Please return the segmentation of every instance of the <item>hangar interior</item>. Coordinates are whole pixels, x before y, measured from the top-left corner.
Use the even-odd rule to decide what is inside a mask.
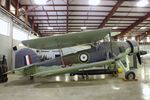
[[[111,42],[111,40],[115,41],[120,42],[128,40],[136,40],[139,45],[139,50],[147,53],[145,59],[142,59],[142,65],[137,64],[138,68],[136,70],[136,80],[132,81],[127,81],[122,79],[122,73],[119,77],[114,77],[107,75],[97,75],[89,76],[89,79],[83,79],[77,75],[73,76],[69,76],[68,74],[58,76],[50,78],[38,79],[31,81],[25,78],[20,78],[20,75],[12,74],[8,74],[8,82],[4,83],[0,83],[0,97],[3,100],[32,100],[35,98],[38,100],[47,100],[51,99],[58,100],[62,99],[63,100],[77,99],[78,98],[82,100],[99,100],[97,99],[106,100],[108,99],[113,100],[119,99],[140,100],[150,100],[150,73],[149,65],[150,55],[148,55],[150,52],[150,0],[0,0],[0,56],[1,60],[3,55],[5,55],[7,62],[7,67],[9,72],[15,68],[15,56],[17,51],[26,48],[21,41],[46,37],[50,37],[63,35],[67,35],[71,33],[83,32],[88,31],[100,29],[111,29],[111,39],[107,39]],[[41,57],[42,54],[44,60],[47,59],[55,59],[63,54],[65,55],[78,52],[90,48],[90,46],[83,45],[79,45],[74,47],[65,48],[61,51],[57,49],[51,50],[47,49],[38,51],[34,49]],[[133,60],[129,60],[131,64]],[[102,43],[106,40],[101,40]],[[39,46],[39,43],[35,44]],[[84,61],[85,55],[83,59]]]

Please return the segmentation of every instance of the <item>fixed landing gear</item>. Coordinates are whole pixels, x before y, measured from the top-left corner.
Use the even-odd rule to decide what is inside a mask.
[[[0,83],[7,82],[8,80],[7,75],[2,75],[0,78]]]
[[[127,71],[125,74],[125,78],[128,80],[134,80],[136,76],[134,72],[132,71]]]
[[[34,80],[34,76],[30,76],[29,78],[30,80]]]

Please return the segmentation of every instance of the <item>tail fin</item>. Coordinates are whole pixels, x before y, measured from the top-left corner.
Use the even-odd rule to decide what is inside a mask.
[[[15,68],[20,68],[24,66],[30,65],[31,64],[40,62],[40,57],[35,53],[36,52],[31,49],[27,48],[24,48],[16,52],[15,57]]]

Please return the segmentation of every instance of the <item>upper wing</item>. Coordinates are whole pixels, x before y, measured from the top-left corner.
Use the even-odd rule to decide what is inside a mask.
[[[96,29],[98,30],[89,31],[74,33],[67,34],[59,36],[44,37],[36,39],[29,40],[23,41],[21,42],[26,46],[31,48],[40,49],[56,49],[61,48],[74,46],[82,44],[90,43],[95,42],[102,39],[108,34],[110,33],[110,29]]]
[[[85,64],[78,65],[65,68],[59,68],[50,70],[37,73],[32,75],[33,76],[39,76],[44,77],[49,76],[53,76],[62,74],[75,72],[79,71],[81,69],[89,68],[94,67],[98,67],[106,64],[110,64],[115,61],[113,60],[115,59],[111,59],[109,60],[98,62],[93,63]]]

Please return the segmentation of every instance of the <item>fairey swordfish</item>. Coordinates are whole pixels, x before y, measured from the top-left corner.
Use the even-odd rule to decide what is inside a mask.
[[[21,70],[24,74],[24,75],[32,77],[40,77],[53,76],[68,73],[72,73],[77,72],[81,70],[90,68],[95,67],[100,67],[104,65],[115,64],[117,65],[117,68],[122,68],[122,69],[125,74],[125,78],[128,79],[135,79],[135,73],[134,71],[130,69],[129,62],[126,58],[130,55],[137,55],[140,65],[141,63],[141,59],[140,59],[138,43],[134,41],[127,40],[126,42],[119,42],[115,41],[103,42],[95,45],[88,49],[79,51],[78,52],[66,55],[61,55],[61,56],[54,59],[43,61],[35,60],[37,57],[35,53],[31,53],[26,50],[20,56],[19,52],[23,52],[20,49],[16,55],[16,63],[14,71],[15,70]],[[79,45],[90,45],[95,43],[100,40],[101,40],[105,37],[110,34],[111,30],[109,29],[96,29],[98,30],[80,32],[76,33],[72,33],[59,36],[43,37],[35,39],[23,41],[22,42],[24,45],[30,48],[39,49],[61,49],[65,47],[69,47]],[[33,59],[32,64],[25,64],[24,62],[24,58],[28,55],[30,56],[30,60]]]

